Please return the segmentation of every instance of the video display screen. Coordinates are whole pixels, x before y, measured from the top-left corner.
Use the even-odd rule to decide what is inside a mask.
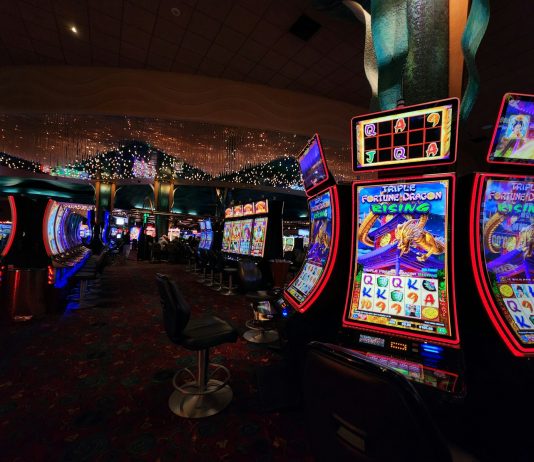
[[[208,219],[204,221],[205,224],[205,228],[208,232],[208,230],[212,230],[212,226],[211,221],[212,220]]]
[[[225,252],[229,252],[230,248],[230,244],[232,231],[232,222],[226,222],[224,223],[223,232],[223,237],[222,242],[221,251]]]
[[[205,223],[204,221],[200,221],[199,224],[201,232],[205,230],[206,228]]]
[[[310,141],[308,145],[299,156],[298,160],[302,176],[305,189],[308,190],[321,183],[327,179],[328,175],[325,161],[322,155],[321,148],[318,137],[314,136]]]
[[[3,222],[5,223],[0,223],[0,254],[1,254],[7,244],[12,228],[12,223],[8,222],[7,223]]]
[[[209,230],[207,230],[205,236],[205,240],[204,249],[206,250],[210,250],[211,248],[212,243],[213,239],[213,231]]]
[[[268,200],[261,200],[254,203],[254,213],[257,214],[263,214],[268,213],[269,209],[268,204]]]
[[[249,255],[251,250],[251,239],[252,235],[253,219],[246,219],[242,221],[242,231],[239,246],[239,253],[243,255]]]
[[[237,220],[232,222],[231,236],[230,240],[229,253],[239,253],[241,238],[243,226],[243,220]]]
[[[124,226],[126,223],[126,218],[122,217],[115,217],[115,224],[118,226]]]
[[[82,238],[90,237],[91,233],[88,225],[83,223],[80,223],[79,228],[79,237]]]
[[[47,229],[47,238],[51,253],[54,255],[60,253],[57,246],[56,239],[55,226],[57,213],[59,209],[59,203],[53,201],[46,210],[48,210]]]
[[[458,374],[442,370],[429,367],[421,363],[411,361],[401,358],[387,356],[369,352],[358,351],[358,353],[363,354],[380,365],[393,369],[405,376],[409,380],[429,386],[450,393],[454,391],[459,378]]]
[[[285,252],[289,252],[293,251],[295,243],[295,238],[291,236],[284,236],[283,239],[283,251]]]
[[[351,120],[352,132],[352,145],[353,169],[401,168],[424,163],[450,163],[455,160],[458,117],[458,101],[455,97],[450,99],[382,112],[372,115],[366,115],[355,117]]]
[[[487,178],[484,186],[480,212],[480,223],[482,231],[480,234],[483,263],[491,292],[499,310],[521,343],[525,345],[534,345],[534,179],[495,179]]]
[[[225,218],[232,218],[233,216],[233,208],[231,207],[225,209]]]
[[[243,205],[237,205],[233,207],[233,217],[242,217],[243,215]]]
[[[251,248],[250,255],[257,257],[263,257],[264,253],[265,245],[268,223],[268,217],[258,217],[254,219],[253,228]]]
[[[139,240],[140,227],[134,226],[130,228],[130,240]]]
[[[288,287],[287,292],[299,303],[303,303],[316,285],[320,279],[327,261],[331,249],[332,231],[332,200],[330,190],[311,199],[309,203],[311,223],[310,224],[311,231],[310,244],[304,265],[298,275]]]
[[[449,260],[450,233],[449,229],[451,181],[443,177],[439,179],[401,182],[384,181],[370,184],[354,184],[354,218],[356,222],[356,234],[353,240],[355,246],[351,287],[351,296],[345,311],[344,324],[349,327],[360,327],[392,330],[401,335],[421,335],[439,338],[452,338],[455,334],[451,316]]]
[[[524,164],[530,164],[534,163],[534,95],[505,94],[500,114],[495,128],[493,140],[488,157],[488,162],[506,162]]]
[[[246,216],[252,215],[255,213],[254,210],[254,204],[252,203],[248,203],[243,205],[243,215]]]

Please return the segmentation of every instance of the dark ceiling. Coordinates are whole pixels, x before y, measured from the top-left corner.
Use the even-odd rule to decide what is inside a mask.
[[[334,19],[326,13],[314,9],[309,0],[29,0],[2,0],[0,4],[0,65],[64,65],[136,68],[196,74],[261,84],[324,96],[366,106],[371,95],[363,71],[363,27],[360,23]],[[291,27],[303,13],[321,27],[307,42],[290,32]]]

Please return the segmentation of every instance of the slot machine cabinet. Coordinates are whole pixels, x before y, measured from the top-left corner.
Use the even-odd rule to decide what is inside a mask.
[[[350,207],[350,186],[346,184],[336,184],[327,164],[318,134],[314,133],[298,156],[298,160],[308,201],[310,224],[308,249],[303,263],[300,269],[284,289],[279,304],[282,314],[285,319],[285,334],[289,344],[298,347],[312,340],[332,341],[335,337],[338,320],[342,306],[342,293],[339,289],[339,281],[343,279],[348,266],[348,241],[342,230],[350,228],[350,214],[343,212]]]
[[[460,277],[463,282],[460,293],[463,303],[473,308],[464,312],[462,322],[472,334],[465,338],[467,356],[469,387],[476,390],[468,396],[468,405],[475,413],[487,406],[492,411],[475,422],[485,437],[479,437],[478,445],[486,450],[484,456],[500,460],[532,460],[534,451],[522,445],[507,445],[505,441],[527,441],[530,437],[530,427],[522,425],[510,426],[505,422],[521,421],[534,411],[532,400],[522,398],[530,395],[534,381],[534,319],[531,312],[534,296],[531,268],[532,262],[530,232],[534,227],[534,95],[508,93],[503,96],[486,159],[485,172],[475,172],[460,179],[461,194],[470,199],[470,205],[460,212],[462,226],[468,233],[468,239],[460,241],[459,255],[470,255],[470,264],[463,265]]]
[[[341,345],[375,357],[406,374],[430,401],[455,403],[465,397],[465,364],[461,341],[456,295],[455,264],[455,197],[456,177],[452,166],[456,160],[458,121],[458,99],[452,98],[353,118],[351,124],[353,171],[375,171],[379,179],[352,183],[352,238],[348,287],[338,338]]]

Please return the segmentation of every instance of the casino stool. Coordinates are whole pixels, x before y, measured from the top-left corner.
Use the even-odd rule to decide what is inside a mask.
[[[437,427],[420,395],[406,377],[394,370],[377,363],[359,353],[335,345],[313,342],[308,345],[303,372],[303,393],[308,425],[309,439],[317,461],[396,462],[445,462],[476,461],[473,457],[447,442]]]
[[[233,274],[237,273],[237,268],[228,267],[224,267],[223,270],[224,273],[227,274],[228,280],[227,278],[228,283],[226,286],[222,285],[222,289],[226,289],[227,290],[221,294],[228,296],[231,295],[235,295],[236,293],[237,286],[233,286]]]
[[[266,301],[272,303],[277,297],[274,295],[270,295],[265,292],[263,292],[245,294],[247,298],[251,299],[251,307],[254,314],[254,318],[246,321],[246,327],[249,329],[243,334],[243,338],[248,341],[254,343],[273,343],[279,340],[280,336],[276,328],[276,323],[275,319],[268,319],[263,314],[258,311],[257,306],[259,302]]]
[[[207,417],[216,414],[225,408],[232,401],[233,393],[228,384],[230,374],[227,368],[218,364],[209,363],[209,348],[226,343],[236,342],[238,335],[236,330],[225,321],[215,316],[204,316],[200,318],[190,319],[190,307],[179,290],[176,284],[165,275],[157,273],[156,278],[162,306],[164,326],[168,336],[172,342],[185,348],[197,352],[197,371],[196,375],[188,368],[181,369],[173,376],[173,385],[175,389],[169,399],[169,407],[173,413],[182,417],[193,418]],[[184,375],[188,381],[179,385],[178,380]],[[213,378],[219,374],[221,379]],[[214,371],[209,371],[210,366]]]
[[[207,264],[207,268],[208,272],[205,278],[204,285],[208,287],[213,287],[214,283],[214,278],[216,261],[216,257],[213,251],[208,251]]]

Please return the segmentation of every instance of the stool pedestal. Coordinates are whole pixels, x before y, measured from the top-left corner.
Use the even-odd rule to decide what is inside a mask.
[[[279,340],[279,333],[275,330],[266,328],[262,321],[254,320],[250,320],[246,322],[246,327],[250,330],[248,330],[243,334],[243,338],[248,341],[254,343],[273,343]]]

